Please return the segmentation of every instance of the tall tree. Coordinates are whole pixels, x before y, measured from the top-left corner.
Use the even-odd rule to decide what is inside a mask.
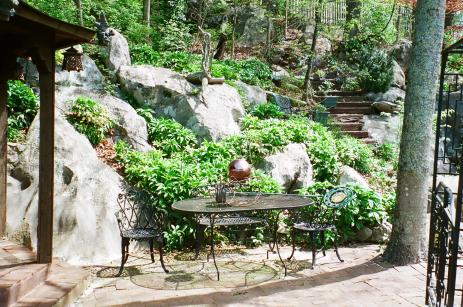
[[[358,31],[358,22],[360,18],[361,14],[361,10],[362,4],[360,0],[347,0],[346,3],[346,29],[350,30],[349,35],[351,37],[356,35]]]
[[[73,0],[76,8],[76,13],[78,21],[80,26],[83,26],[83,16],[82,9],[81,0]]]
[[[313,91],[310,80],[311,78],[313,66],[313,62],[315,55],[316,46],[318,37],[319,28],[321,24],[321,12],[322,8],[323,0],[318,0],[316,5],[314,30],[312,38],[312,42],[310,52],[306,60],[307,68],[304,80],[304,91],[302,99],[305,101],[311,100],[313,97]]]
[[[428,181],[431,171],[430,157],[431,159],[432,121],[436,91],[436,83],[439,72],[443,39],[446,0],[418,0],[416,6],[413,42],[408,78],[398,171],[397,196],[397,205],[395,209],[392,236],[383,256],[387,261],[397,264],[406,264],[419,262],[426,254],[426,228],[428,193]]]
[[[150,26],[151,12],[151,1],[149,0],[143,0],[143,19],[146,25],[149,26]]]

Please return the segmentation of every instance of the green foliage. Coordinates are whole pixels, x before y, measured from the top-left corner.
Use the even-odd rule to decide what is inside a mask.
[[[17,81],[8,81],[8,97],[7,101],[8,123],[7,137],[9,141],[18,141],[23,135],[23,131],[29,127],[36,115],[39,108],[37,97],[29,87],[20,81],[16,80]]]
[[[70,110],[66,115],[67,120],[72,124],[77,131],[85,135],[93,145],[99,144],[108,134],[113,126],[113,123],[109,117],[107,110],[103,106],[88,98],[84,97],[78,97],[72,104]]]
[[[375,153],[379,158],[384,160],[387,161],[397,161],[398,159],[399,149],[397,145],[390,143],[383,143],[375,148]]]
[[[182,152],[191,148],[195,147],[197,141],[194,133],[177,122],[175,120],[162,118],[154,118],[150,111],[146,109],[137,109],[138,114],[145,118],[147,125],[149,140],[156,148],[160,150],[168,156],[171,156],[172,154]]]
[[[251,192],[272,193],[281,193],[282,189],[280,185],[272,178],[259,170],[254,170],[251,177],[240,190],[242,192]]]
[[[189,32],[190,30],[188,25],[184,23],[177,20],[171,19],[166,22],[159,30],[161,39],[160,38],[159,46],[161,50],[178,51],[187,49],[191,41],[192,36]]]
[[[281,118],[285,116],[285,114],[283,113],[278,105],[271,103],[263,103],[265,104],[261,104],[257,105],[251,112],[251,115],[255,116],[260,119],[277,118]]]
[[[345,136],[338,139],[336,143],[338,153],[339,157],[339,161],[343,164],[352,167],[358,171],[365,174],[370,172],[372,170],[374,161],[374,155],[373,151],[370,146],[366,144],[359,140],[349,136]]]
[[[156,51],[150,46],[146,44],[140,44],[136,45],[131,45],[131,54],[133,62],[139,64],[149,64],[158,67],[165,67],[181,73],[192,73],[201,71],[201,56],[183,51],[172,51],[160,52]],[[230,60],[213,60],[211,67],[211,74],[215,77],[223,77],[227,80],[239,80],[252,85],[259,85],[265,87],[271,86],[271,71],[268,65],[259,60],[252,58],[238,61]]]
[[[389,87],[393,80],[392,60],[385,52],[373,49],[364,48],[354,56],[359,62],[359,66],[360,70],[358,78],[359,78],[359,84],[361,88],[367,91],[378,92],[385,92]]]
[[[356,232],[364,227],[373,227],[379,225],[388,218],[388,207],[390,204],[390,200],[385,200],[378,194],[371,190],[355,185],[348,185],[354,191],[355,197],[348,205],[336,211],[336,226],[339,234],[342,240],[348,240],[352,239]],[[325,182],[319,182],[300,191],[301,194],[310,195],[321,195],[316,198],[319,203],[322,199],[322,195],[329,189],[334,187],[331,183]],[[315,206],[307,207],[307,214],[309,218],[316,218],[320,220],[328,220],[332,219],[333,211],[325,207],[323,211],[324,215],[320,216],[317,211]],[[325,244],[329,246],[334,238],[332,234],[327,236]]]
[[[315,179],[319,181],[327,181],[334,182],[335,179],[338,173],[338,153],[334,136],[324,125],[317,123],[311,123],[311,131],[309,140],[307,145],[309,154],[314,170]]]

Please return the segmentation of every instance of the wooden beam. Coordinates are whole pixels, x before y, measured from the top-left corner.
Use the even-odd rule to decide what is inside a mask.
[[[54,200],[54,139],[55,117],[55,64],[53,40],[47,40],[47,45],[39,50],[38,54],[40,58],[36,59],[38,64],[40,83],[40,137],[39,160],[39,202],[38,206],[37,259],[38,263],[52,263],[53,218]]]
[[[7,79],[0,76],[0,238],[5,235],[6,227],[7,194]]]

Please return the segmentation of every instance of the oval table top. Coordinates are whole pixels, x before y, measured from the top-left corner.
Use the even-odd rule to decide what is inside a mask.
[[[213,197],[201,197],[179,201],[173,204],[172,208],[179,211],[198,214],[215,214],[239,212],[254,211],[276,210],[295,209],[312,205],[313,201],[310,196],[306,196],[294,194],[271,194],[238,193],[227,195],[227,202],[223,204],[217,203]]]

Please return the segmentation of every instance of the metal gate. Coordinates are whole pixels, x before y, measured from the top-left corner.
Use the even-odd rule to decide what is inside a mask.
[[[462,136],[463,130],[463,72],[451,72],[449,63],[459,58],[463,53],[463,39],[443,51],[439,93],[437,108],[436,135],[430,223],[426,295],[426,304],[432,306],[463,306],[462,288],[463,284],[463,266],[459,263],[462,253],[459,247],[460,231],[461,233],[463,174]],[[453,191],[442,181],[442,175],[458,176],[458,187]]]

